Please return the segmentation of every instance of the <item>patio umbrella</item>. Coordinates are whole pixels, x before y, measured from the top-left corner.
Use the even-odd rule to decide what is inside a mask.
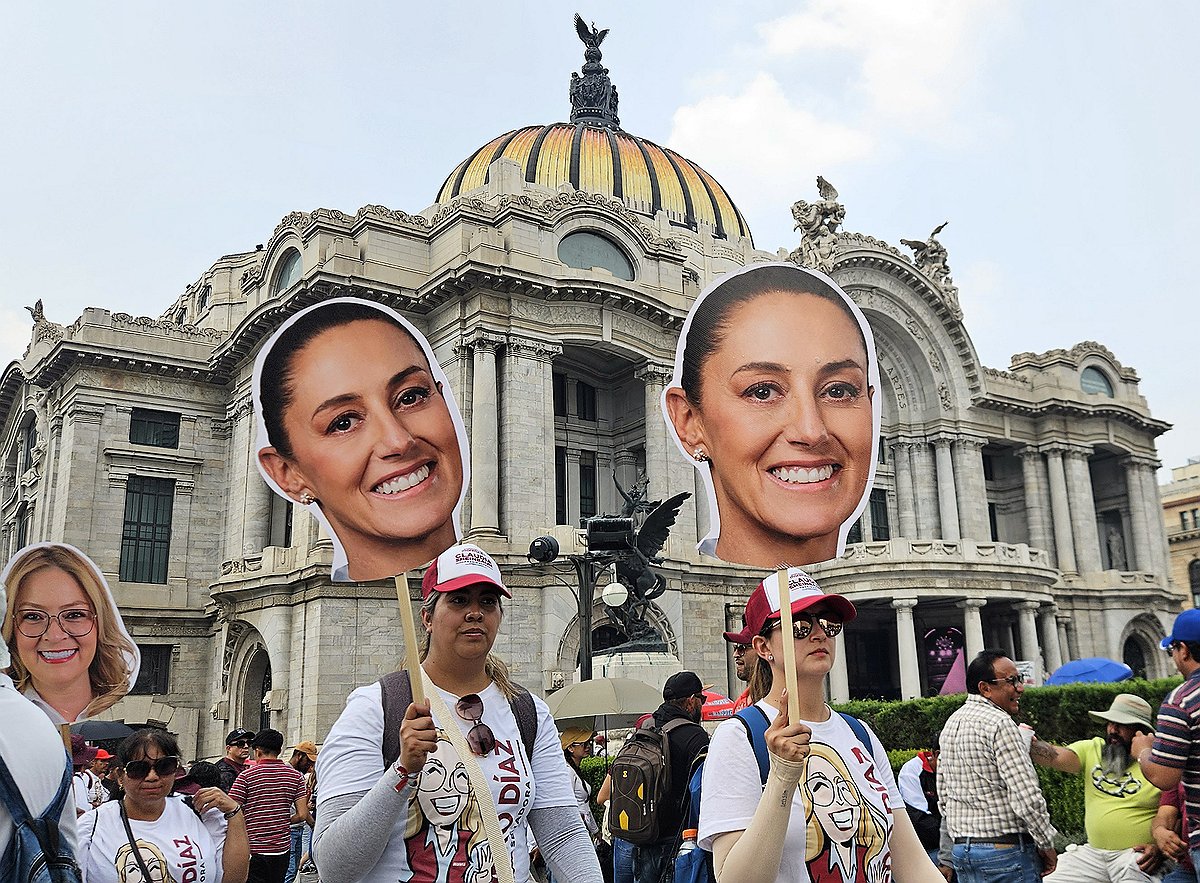
[[[707,698],[701,710],[701,719],[705,721],[714,721],[723,720],[733,716],[735,702],[728,697],[710,690],[705,691]]]
[[[661,691],[641,681],[622,678],[598,678],[576,683],[556,692],[546,700],[554,719],[561,725],[575,724],[594,727],[596,717],[606,718],[606,727],[628,727],[642,714],[654,711],[663,701]]]
[[[101,741],[122,739],[132,734],[136,731],[121,721],[95,720],[89,720],[71,725],[70,729],[72,733],[83,735],[87,741]]]
[[[1084,682],[1111,682],[1124,680],[1132,677],[1133,673],[1130,667],[1120,662],[1100,657],[1091,657],[1068,662],[1056,670],[1046,681],[1046,685],[1057,685]]]

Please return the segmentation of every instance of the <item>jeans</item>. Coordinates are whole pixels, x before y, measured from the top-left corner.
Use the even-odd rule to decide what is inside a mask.
[[[303,851],[303,833],[306,827],[305,825],[294,826],[290,827],[290,845],[288,866],[284,879],[284,883],[293,883],[297,876]]]
[[[635,846],[627,841],[614,837],[612,842],[614,873],[613,883],[635,883],[633,866]]]
[[[269,855],[251,853],[247,883],[282,883],[288,864],[288,854]]]
[[[1197,876],[1192,866],[1179,866],[1172,870],[1163,877],[1161,883],[1197,883]]]
[[[1041,883],[1041,861],[1035,846],[1031,841],[1018,845],[997,845],[982,841],[955,844],[953,848],[952,861],[959,883]]]
[[[674,873],[674,859],[673,848],[677,846],[677,840],[673,839],[633,847],[634,851],[633,862],[635,883],[673,883]]]

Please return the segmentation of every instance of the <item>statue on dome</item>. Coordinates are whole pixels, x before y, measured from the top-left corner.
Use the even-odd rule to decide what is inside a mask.
[[[948,254],[946,249],[935,237],[948,225],[948,221],[936,227],[925,241],[901,239],[902,244],[913,250],[915,267],[923,272],[939,287],[944,288],[953,284],[948,265]]]
[[[577,34],[585,46],[585,63],[582,68],[582,76],[577,72],[571,74],[569,93],[572,108],[571,123],[582,122],[614,129],[619,127],[617,90],[608,76],[608,69],[601,64],[602,54],[599,47],[608,33],[608,29],[597,29],[594,23],[590,26],[576,13],[574,20]]]
[[[787,259],[795,264],[828,273],[832,271],[837,242],[837,229],[844,223],[845,207],[837,201],[839,192],[822,176],[817,176],[816,180],[820,201],[812,203],[802,200],[793,204],[792,213],[796,222],[795,229],[801,231],[801,245],[789,254]]]

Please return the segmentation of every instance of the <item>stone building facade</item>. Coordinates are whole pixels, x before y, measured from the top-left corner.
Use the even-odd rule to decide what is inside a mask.
[[[512,131],[486,144],[453,170],[430,208],[414,214],[370,204],[352,214],[326,209],[288,214],[260,249],[218,258],[155,320],[90,307],[68,327],[48,322],[38,305],[30,348],[0,375],[0,553],[6,558],[25,541],[62,540],[87,550],[106,573],[149,664],[138,691],[112,710],[113,717],[163,723],[182,736],[189,756],[215,756],[229,727],[273,725],[293,739],[323,737],[351,689],[394,667],[403,653],[391,583],[330,583],[331,544],[306,512],[276,499],[254,470],[250,377],[257,349],[289,314],[321,298],[353,294],[393,306],[425,333],[452,382],[471,436],[473,489],[463,515],[470,536],[500,559],[514,591],[499,644],[521,682],[547,691],[574,677],[578,643],[577,604],[566,578],[529,565],[525,554],[533,537],[553,531],[570,547],[579,518],[620,508],[612,474],[627,487],[645,469],[651,500],[692,490],[664,553],[667,588],[650,617],[678,664],[736,691],[721,631],[735,624],[760,573],[699,556],[693,547],[707,526],[694,471],[679,455],[657,408],[688,305],[721,272],[780,256],[758,249],[728,193],[698,165],[618,128],[614,89],[609,107],[577,102],[570,122]],[[936,688],[932,641],[958,639],[968,653],[992,644],[1031,664],[1037,678],[1071,656],[1123,657],[1151,676],[1168,673],[1155,643],[1187,597],[1169,583],[1168,547],[1157,493],[1155,438],[1169,427],[1149,413],[1135,372],[1099,343],[1015,356],[1006,371],[980,364],[934,236],[912,258],[877,238],[825,229],[830,271],[871,321],[881,363],[884,441],[872,503],[842,559],[813,569],[825,588],[851,596],[862,615],[844,637],[830,687],[832,696],[916,696]],[[598,647],[615,642],[598,596],[593,615]]]
[[[1169,543],[1171,579],[1180,590],[1187,592],[1190,599],[1189,606],[1200,606],[1200,457],[1190,458],[1186,465],[1172,468],[1172,481],[1160,487],[1165,525]]]

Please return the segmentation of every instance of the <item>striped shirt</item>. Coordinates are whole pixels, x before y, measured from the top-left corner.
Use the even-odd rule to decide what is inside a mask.
[[[937,778],[939,805],[951,837],[995,838],[1006,834],[1029,833],[1040,848],[1050,848],[1055,833],[1026,744],[1013,717],[981,695],[969,694],[963,706],[949,717],[941,733]]]
[[[1200,819],[1200,734],[1196,733],[1200,725],[1200,669],[1169,693],[1159,710],[1155,740],[1152,747],[1151,760],[1160,765],[1182,770],[1182,782],[1185,798],[1189,848],[1200,848],[1200,827],[1196,824]]]
[[[264,855],[280,855],[290,852],[290,820],[295,802],[304,795],[304,776],[292,767],[276,758],[263,758],[253,765],[245,768],[232,785],[228,795],[243,806],[251,854]]]

